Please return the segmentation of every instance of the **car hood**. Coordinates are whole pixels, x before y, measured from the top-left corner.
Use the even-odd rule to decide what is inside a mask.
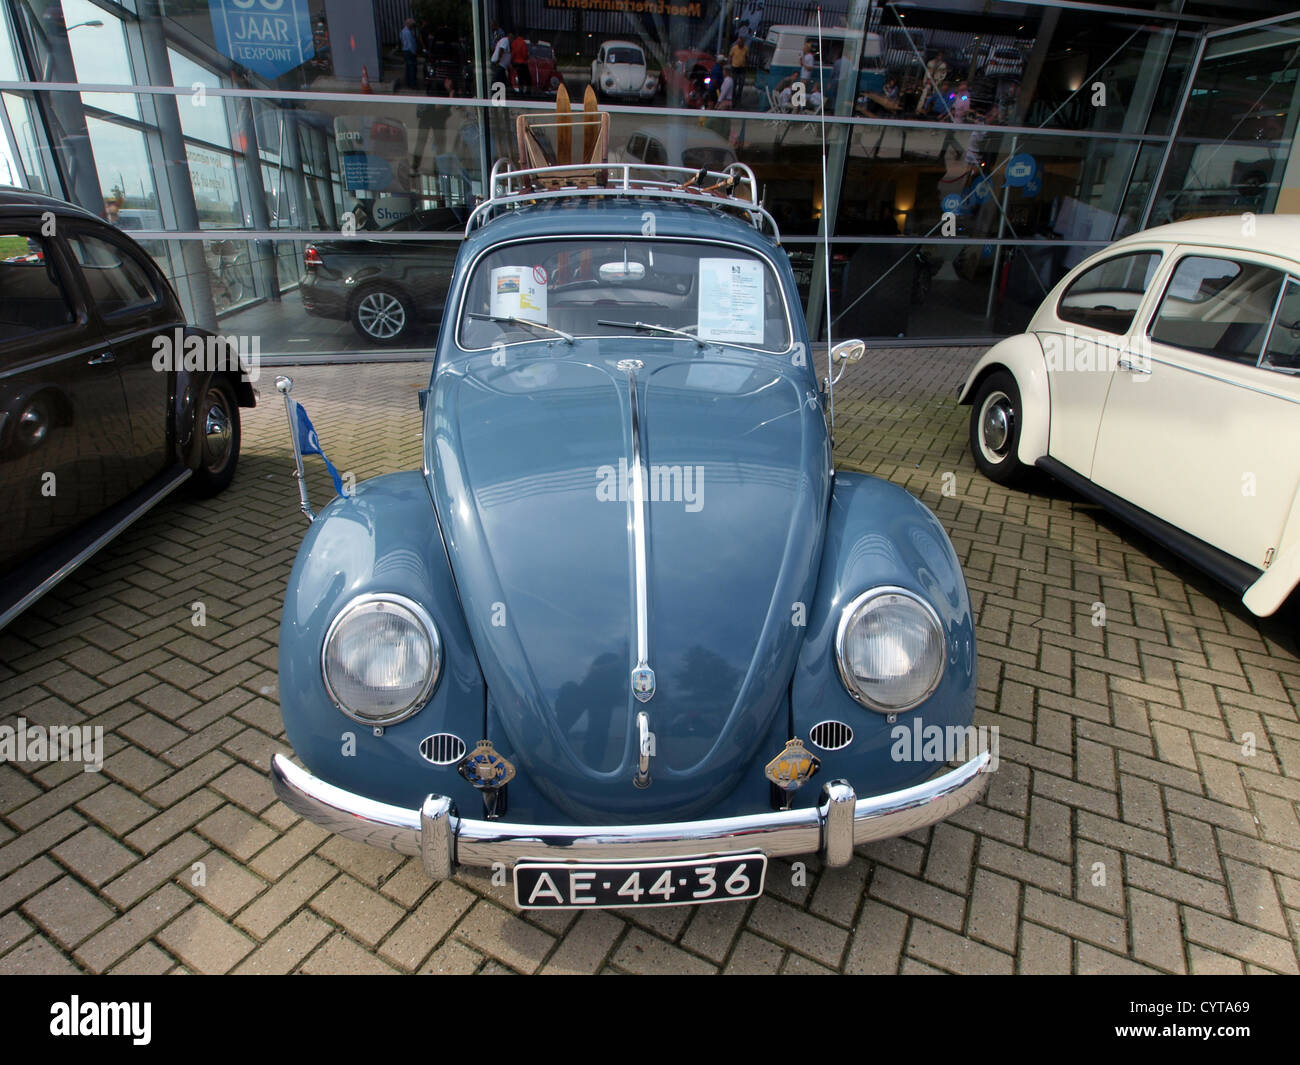
[[[733,788],[778,714],[787,710],[789,678],[804,630],[799,605],[809,603],[819,564],[829,488],[829,445],[819,401],[788,359],[647,341],[635,377],[642,452],[648,467],[646,550],[649,656],[657,688],[644,704],[633,696],[630,676],[637,663],[636,570],[629,476],[633,452],[631,381],[617,365],[629,344],[594,340],[508,347],[505,366],[494,365],[490,352],[439,369],[430,399],[427,473],[462,603],[501,734],[489,736],[550,799],[577,818],[652,820],[668,811],[687,816]],[[636,713],[647,712],[656,747],[648,790],[633,788],[637,759]]]
[[[644,65],[623,63],[611,64],[606,63],[603,68],[602,75],[612,78],[614,83],[613,88],[619,91],[638,91],[642,88],[647,77],[648,68]]]

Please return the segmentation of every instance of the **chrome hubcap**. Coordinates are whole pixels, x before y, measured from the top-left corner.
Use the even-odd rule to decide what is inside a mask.
[[[993,462],[999,462],[1006,458],[1008,452],[1014,424],[1014,409],[1010,399],[1005,393],[998,391],[990,394],[985,401],[979,422],[979,440],[981,448],[986,458]]]
[[[219,472],[225,465],[228,460],[232,442],[231,417],[226,409],[223,396],[217,391],[208,392],[204,422],[204,453],[205,465],[210,472]]]
[[[30,407],[23,411],[19,419],[18,431],[26,447],[32,447],[42,443],[47,436],[49,425],[41,410],[35,407]]]
[[[365,333],[379,339],[391,339],[402,331],[406,323],[406,313],[400,300],[387,292],[374,292],[363,297],[358,306],[358,319]]]

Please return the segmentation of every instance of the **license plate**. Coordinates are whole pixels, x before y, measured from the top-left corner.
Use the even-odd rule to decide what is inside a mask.
[[[514,867],[515,900],[520,909],[574,909],[690,905],[757,898],[763,891],[767,860],[761,853],[724,858],[710,858],[629,864],[519,863]]]

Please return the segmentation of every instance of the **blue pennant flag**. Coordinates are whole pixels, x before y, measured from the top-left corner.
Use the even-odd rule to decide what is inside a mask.
[[[338,495],[343,496],[347,495],[340,474],[322,450],[317,433],[303,406],[291,397],[289,399],[295,409],[293,427],[299,451],[303,455],[316,454],[322,458],[331,476]]]

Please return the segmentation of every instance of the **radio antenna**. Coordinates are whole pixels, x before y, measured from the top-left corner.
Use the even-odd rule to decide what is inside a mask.
[[[824,278],[824,301],[826,314],[827,370],[827,400],[830,428],[833,434],[834,426],[834,403],[833,399],[834,373],[831,330],[832,324],[830,296],[831,256],[829,236],[830,220],[828,215],[829,207],[825,116],[824,55],[822,28],[822,10],[819,3],[816,8],[818,45],[819,113],[819,123],[821,147],[821,165],[822,199],[821,222],[823,240]]]

